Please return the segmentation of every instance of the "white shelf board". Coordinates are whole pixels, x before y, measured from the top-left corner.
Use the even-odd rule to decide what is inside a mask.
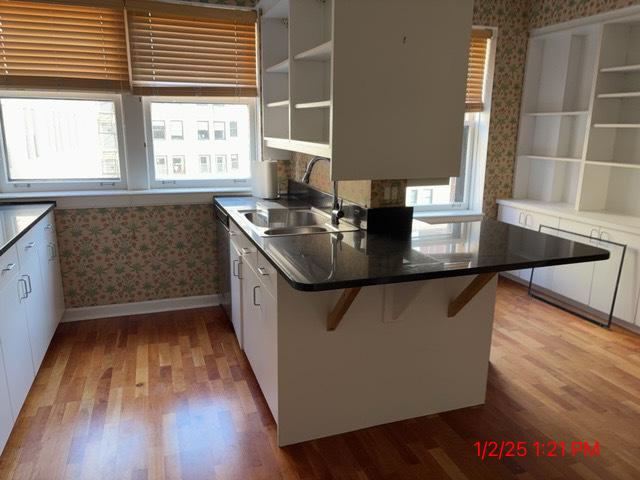
[[[295,60],[316,61],[329,61],[331,57],[333,42],[329,41],[305,51],[298,54],[294,57]]]
[[[329,108],[331,107],[331,103],[330,99],[325,101],[311,102],[305,103],[301,103],[295,104],[295,108],[298,109],[304,109],[325,108]]]
[[[635,65],[628,65],[611,67],[601,68],[600,72],[605,73],[617,73],[640,72],[640,63]]]
[[[544,156],[536,155],[519,155],[520,158],[524,158],[532,160],[543,160],[547,161],[566,162],[580,163],[582,160],[581,158],[565,157]]]
[[[265,146],[278,149],[303,153],[311,155],[316,155],[331,158],[331,146],[326,143],[309,142],[270,137],[264,137]]]
[[[268,108],[272,108],[285,107],[289,106],[290,102],[289,100],[282,100],[284,101],[271,102],[266,104],[267,109]]]
[[[616,162],[594,161],[586,161],[586,164],[591,165],[611,167],[624,168],[636,169],[640,169],[640,164],[633,164]]]
[[[592,126],[595,128],[607,128],[628,129],[635,129],[640,128],[640,123],[597,123]]]
[[[535,112],[525,113],[526,116],[538,117],[565,116],[577,116],[586,115],[589,111],[559,111],[557,112]]]
[[[268,8],[266,5],[262,16],[265,18],[288,18],[289,14],[289,0],[278,0]]]
[[[635,91],[637,92],[629,92],[607,93],[599,94],[596,96],[600,99],[607,99],[632,98],[640,97],[640,91]]]
[[[289,59],[286,59],[276,64],[269,67],[265,70],[265,72],[270,73],[289,73]]]

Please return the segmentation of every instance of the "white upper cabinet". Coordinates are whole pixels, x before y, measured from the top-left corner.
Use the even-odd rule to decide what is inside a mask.
[[[473,0],[403,0],[391,3],[380,0],[262,0],[261,5],[261,65],[263,108],[264,158],[284,159],[293,151],[330,157],[332,161],[331,180],[386,179],[430,179],[457,176],[460,168],[468,56],[472,22]]]

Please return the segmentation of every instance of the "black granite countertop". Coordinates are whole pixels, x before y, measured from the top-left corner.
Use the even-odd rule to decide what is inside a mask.
[[[442,224],[430,224],[415,220],[410,235],[398,237],[368,233],[364,231],[273,237],[262,237],[241,223],[239,210],[255,209],[258,202],[265,202],[252,197],[219,197],[214,200],[233,219],[273,266],[295,289],[305,291],[319,291],[382,284],[406,282],[557,265],[605,260],[609,258],[609,252],[603,249],[491,220]],[[298,202],[285,199],[276,202],[288,208],[305,206]]]
[[[41,219],[56,206],[54,202],[42,202],[40,203],[0,203],[0,256],[12,246]]]

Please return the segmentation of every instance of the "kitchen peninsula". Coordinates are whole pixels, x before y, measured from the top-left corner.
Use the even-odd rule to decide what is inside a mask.
[[[275,216],[309,207],[287,200],[269,203],[250,197],[215,198],[215,208],[227,216],[230,235],[232,319],[239,341],[251,364],[278,427],[278,442],[281,446],[386,423],[485,403],[486,386],[498,271],[605,260],[610,256],[605,250],[491,220],[433,225],[415,221],[410,235],[374,235],[358,229],[313,234],[269,236],[255,226],[256,215]]]

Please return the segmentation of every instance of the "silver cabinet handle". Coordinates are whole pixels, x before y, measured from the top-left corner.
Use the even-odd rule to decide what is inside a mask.
[[[47,248],[49,252],[49,256],[48,260],[52,262],[55,258],[55,252],[54,248],[53,243],[49,243],[47,246]]]
[[[251,253],[251,250],[249,248],[245,247],[244,246],[241,250],[241,253],[245,255]]]
[[[236,271],[236,266],[239,266],[239,260],[233,260],[232,265],[232,272],[235,277],[239,278],[239,269],[238,267],[238,271]]]
[[[49,231],[51,231],[53,229],[53,225],[50,223],[48,224],[44,227],[44,230]]]
[[[606,241],[610,239],[610,236],[608,232],[604,231],[602,231],[599,236],[600,240],[604,240]]]
[[[595,237],[598,237],[598,229],[596,228],[592,228],[589,236],[590,238],[594,238],[594,231],[595,233]]]
[[[527,214],[525,217],[525,226],[529,226],[528,222],[530,217],[532,219],[531,226],[535,225],[534,224],[533,218],[532,214]]]
[[[14,263],[8,263],[6,267],[2,269],[2,273],[9,272],[13,270],[15,268],[16,264]]]
[[[30,242],[25,246],[25,250],[31,249],[35,247],[36,243],[34,242]]]
[[[23,279],[26,277],[27,281],[26,284],[28,284],[27,292],[27,296],[31,294],[32,292],[32,284],[31,280],[30,275],[26,274],[27,275],[22,275]]]
[[[229,236],[232,237],[237,235],[236,232],[230,231],[229,232]]]
[[[519,215],[518,219],[518,223],[521,225],[522,225],[526,224],[524,223],[522,218],[525,214],[524,212],[520,212]]]
[[[261,287],[259,286],[254,286],[253,291],[253,302],[254,306],[260,306],[260,305],[256,300],[256,290]]]
[[[263,276],[268,276],[269,274],[264,267],[258,267],[258,272]]]
[[[27,286],[27,282],[24,279],[20,278],[17,285],[18,285],[19,300],[21,303],[23,299],[24,300],[28,298]],[[24,286],[24,295],[23,297],[23,293],[20,289],[20,285],[23,284]]]

